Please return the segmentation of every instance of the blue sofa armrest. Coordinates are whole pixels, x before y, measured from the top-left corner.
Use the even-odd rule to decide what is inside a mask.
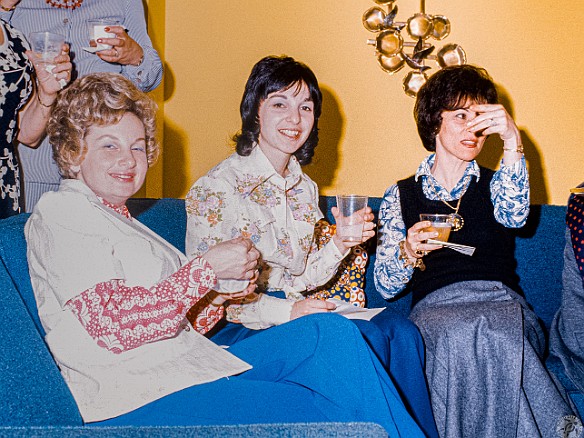
[[[5,268],[4,262],[0,262],[0,290],[2,294],[0,305],[0,370],[1,377],[0,390],[0,426],[42,426],[50,424],[57,426],[73,426],[82,424],[82,420],[75,402],[39,332]],[[26,268],[26,257],[23,262]]]

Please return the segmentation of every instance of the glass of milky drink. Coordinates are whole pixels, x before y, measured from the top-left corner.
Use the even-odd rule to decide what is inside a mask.
[[[448,214],[420,214],[420,221],[431,221],[431,226],[427,228],[423,229],[423,232],[438,232],[438,236],[433,239],[436,240],[447,242],[449,237],[450,232],[452,227],[452,217]]]

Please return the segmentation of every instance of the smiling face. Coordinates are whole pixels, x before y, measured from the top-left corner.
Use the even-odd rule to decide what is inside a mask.
[[[314,124],[314,107],[308,87],[303,83],[299,86],[293,85],[287,89],[271,93],[261,103],[258,111],[260,130],[258,144],[263,152],[278,171],[285,169],[290,158],[306,141],[310,134]]]
[[[479,114],[469,110],[470,105],[477,102],[466,102],[462,107],[451,111],[442,111],[442,121],[439,132],[436,136],[436,154],[443,159],[446,158],[451,158],[467,162],[474,160],[480,153],[487,137],[468,130],[466,124]]]
[[[117,124],[105,126],[94,126],[88,130],[85,140],[87,149],[85,156],[81,164],[77,166],[71,166],[71,170],[76,173],[76,179],[83,181],[94,193],[116,206],[124,205],[128,198],[135,194],[143,184],[148,167],[144,125],[137,116],[131,113],[126,113]]]

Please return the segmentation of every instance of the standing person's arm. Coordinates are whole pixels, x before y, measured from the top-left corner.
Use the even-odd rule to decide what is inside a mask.
[[[126,4],[126,18],[125,25],[130,37],[139,45],[143,52],[143,59],[139,65],[124,65],[123,70],[123,74],[131,80],[143,91],[150,91],[156,88],[161,83],[163,72],[163,66],[159,55],[152,45],[151,39],[147,32],[147,25],[145,17],[145,13],[142,0],[128,0]]]
[[[122,74],[132,81],[137,87],[146,92],[154,89],[161,83],[163,72],[163,66],[157,51],[153,48],[151,40],[148,34],[144,8],[141,0],[126,0],[124,13],[125,19],[121,26],[112,26],[110,32],[117,35],[113,38],[104,38],[102,43],[112,45],[112,49],[97,52],[96,55],[105,61],[122,65]]]
[[[35,67],[35,72],[37,81],[32,93],[27,103],[19,113],[19,132],[17,138],[18,141],[30,147],[36,147],[44,137],[46,125],[50,115],[52,106],[57,98],[58,93],[70,79],[72,67],[68,53],[68,46],[64,44],[64,49],[61,55],[55,58],[56,64],[52,72],[48,72],[42,65],[35,64],[35,60],[30,51],[26,52],[27,56]]]

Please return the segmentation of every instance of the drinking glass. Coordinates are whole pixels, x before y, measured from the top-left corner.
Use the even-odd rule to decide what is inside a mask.
[[[55,65],[54,59],[61,53],[65,38],[62,35],[49,32],[32,32],[29,36],[31,47],[34,57],[38,60],[38,64],[46,68]]]
[[[117,35],[111,32],[106,32],[105,29],[111,26],[116,26],[120,24],[117,20],[104,18],[106,19],[98,19],[88,20],[90,41],[91,39],[96,43],[95,50],[97,51],[111,49],[112,46],[107,44],[98,43],[97,40],[101,38],[115,38]]]
[[[436,240],[447,242],[449,237],[450,232],[453,224],[452,218],[450,214],[420,214],[420,221],[431,221],[431,226],[427,228],[423,229],[423,232],[438,232],[438,236],[433,239]]]
[[[340,214],[337,220],[337,233],[344,242],[361,242],[363,239],[363,218],[361,212],[367,207],[368,197],[366,196],[348,194],[350,195],[336,195],[338,209]]]

